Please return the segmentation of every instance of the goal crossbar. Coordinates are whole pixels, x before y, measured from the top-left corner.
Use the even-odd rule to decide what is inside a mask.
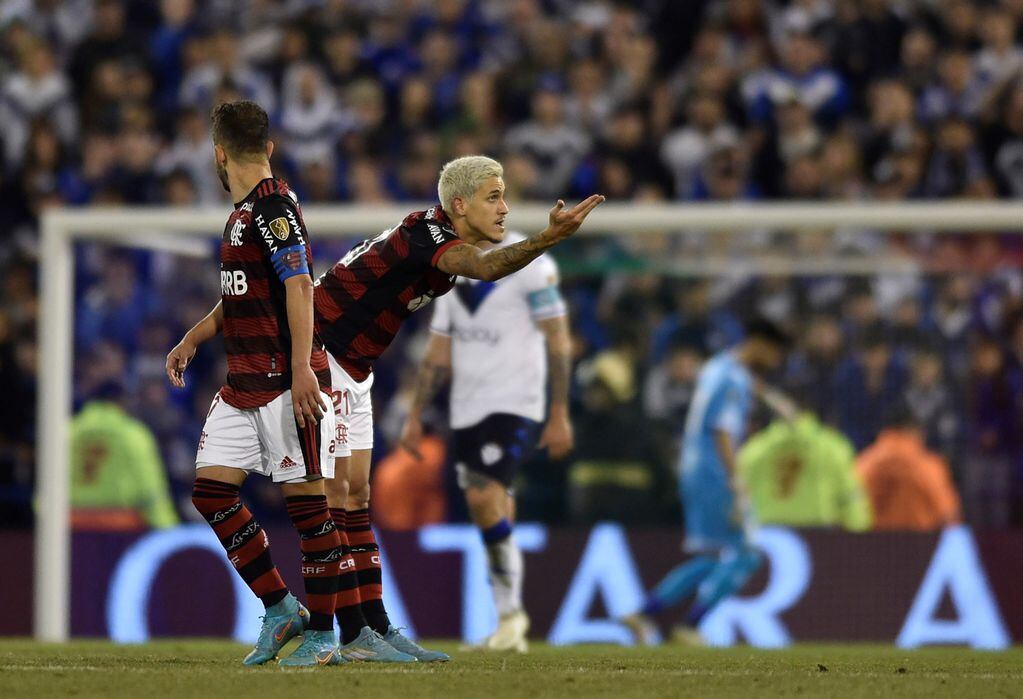
[[[36,499],[38,516],[35,527],[34,606],[34,636],[41,641],[67,641],[70,626],[69,425],[71,416],[74,291],[73,243],[77,240],[94,240],[157,249],[178,249],[175,242],[220,236],[227,215],[225,208],[101,208],[51,209],[42,215],[40,252],[39,391],[37,398],[37,434],[46,435],[37,442]],[[1008,232],[1023,229],[1023,202],[937,202],[886,203],[672,204],[658,205],[605,203],[590,216],[582,234],[624,234],[687,230],[715,232],[774,229],[803,230],[858,228],[888,231],[981,232]],[[316,237],[369,236],[394,225],[418,206],[409,204],[379,206],[304,206],[304,218]],[[549,205],[513,205],[509,223],[521,230],[534,233],[547,225]]]

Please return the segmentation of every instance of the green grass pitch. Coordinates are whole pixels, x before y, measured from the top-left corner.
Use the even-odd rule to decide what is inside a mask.
[[[416,666],[396,666],[350,663],[339,667],[287,670],[272,666],[245,668],[239,664],[248,648],[228,642],[200,640],[162,641],[139,646],[119,646],[104,642],[75,642],[64,645],[45,645],[26,640],[0,640],[0,697],[61,696],[92,697],[243,697],[432,697],[483,697],[490,699],[501,697],[741,697],[748,699],[771,696],[891,698],[895,697],[1023,697],[1023,648],[997,653],[945,648],[910,651],[878,646],[804,645],[781,651],[760,651],[747,648],[723,649],[696,649],[667,646],[645,649],[604,646],[552,647],[535,643],[528,655],[499,655],[459,652],[455,643],[434,644],[454,655],[451,663]]]

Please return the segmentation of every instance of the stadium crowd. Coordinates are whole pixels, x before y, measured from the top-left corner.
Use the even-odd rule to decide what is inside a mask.
[[[254,98],[273,115],[276,172],[290,181],[304,203],[432,201],[437,171],[449,158],[477,152],[501,158],[511,202],[576,197],[594,192],[639,202],[780,199],[889,200],[1015,197],[1023,193],[1023,2],[950,0],[691,0],[584,1],[558,0],[161,0],[8,0],[0,9],[0,196],[5,212],[0,261],[0,374],[9,393],[0,406],[0,521],[28,522],[35,442],[46,435],[35,419],[38,230],[39,215],[50,206],[228,204],[212,167],[207,114],[219,100]],[[1023,293],[1019,243],[1012,236],[883,235],[876,231],[840,230],[712,236],[693,232],[580,240],[561,258],[576,340],[576,453],[569,464],[547,464],[538,456],[520,488],[522,515],[556,521],[615,515],[673,521],[675,447],[701,360],[741,337],[742,318],[754,313],[782,323],[798,341],[779,383],[821,420],[838,428],[859,452],[872,444],[897,406],[924,429],[926,444],[950,464],[970,524],[999,526],[1023,521]],[[215,267],[165,253],[82,245],[76,262],[75,407],[117,383],[128,389],[130,408],[156,435],[182,517],[193,516],[187,497],[199,424],[225,370],[218,350],[200,353],[185,391],[171,391],[163,374],[164,355],[180,332],[207,311],[217,294]],[[425,326],[426,314],[379,363],[375,388],[381,445],[395,445]],[[314,248],[320,272],[347,246],[319,238]],[[621,463],[622,480],[593,477],[592,463]],[[265,507],[283,511],[269,490]]]

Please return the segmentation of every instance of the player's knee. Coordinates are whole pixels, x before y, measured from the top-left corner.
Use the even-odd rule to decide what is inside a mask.
[[[506,516],[503,505],[505,499],[500,491],[494,488],[482,488],[470,487],[465,489],[466,502],[471,517],[474,523],[480,526],[489,526],[498,520]]]
[[[344,507],[349,495],[349,481],[345,477],[336,476],[328,480],[327,478],[325,488],[328,501],[332,507]]]
[[[193,482],[191,498],[193,505],[198,512],[205,516],[218,511],[224,506],[225,501],[237,504],[238,500],[238,487],[228,483],[221,483],[205,478],[197,477]]]
[[[358,484],[349,484],[347,499],[349,510],[358,509],[364,509],[369,506],[370,498],[370,486],[368,481]]]

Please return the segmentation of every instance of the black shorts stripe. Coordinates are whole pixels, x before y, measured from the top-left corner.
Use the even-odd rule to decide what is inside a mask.
[[[321,442],[320,427],[320,421],[313,421],[307,420],[305,428],[300,427],[296,419],[295,423],[304,462],[306,466],[306,474],[310,476],[321,475],[322,471],[320,461],[320,446]]]

